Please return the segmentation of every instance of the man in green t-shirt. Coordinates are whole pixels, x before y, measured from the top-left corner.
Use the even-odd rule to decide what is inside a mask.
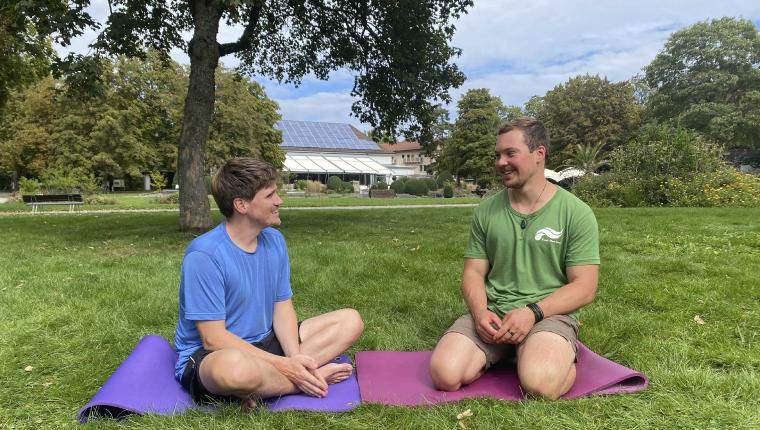
[[[456,320],[439,341],[431,357],[430,370],[434,385],[440,390],[453,391],[479,378],[489,367],[502,359],[516,357],[519,379],[524,392],[553,400],[568,392],[575,380],[575,362],[579,309],[592,301],[596,293],[599,263],[598,230],[594,214],[588,206],[570,193],[548,181],[544,175],[545,160],[549,147],[548,135],[543,125],[533,118],[520,118],[499,129],[495,150],[495,165],[507,188],[480,204],[473,214],[469,241],[466,249],[461,288],[469,313]]]

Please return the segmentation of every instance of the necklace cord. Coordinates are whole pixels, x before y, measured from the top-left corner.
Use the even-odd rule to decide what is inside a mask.
[[[529,211],[528,216],[532,214],[535,207],[542,196],[548,184],[548,180],[545,180],[545,183],[543,188],[538,197],[534,202]],[[521,217],[521,221],[520,225],[521,229],[525,229],[527,226],[527,219]]]

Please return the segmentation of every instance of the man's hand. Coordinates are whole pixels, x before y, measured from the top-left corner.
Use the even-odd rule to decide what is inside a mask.
[[[476,315],[474,317],[476,325],[476,331],[479,337],[486,343],[495,343],[493,336],[497,334],[497,330],[501,327],[501,320],[496,314],[487,309],[481,311]]]
[[[312,358],[303,354],[297,354],[291,357],[284,357],[276,362],[275,366],[279,372],[285,376],[302,391],[307,394],[316,397],[323,397],[327,395],[328,386],[325,380],[314,372],[318,369],[318,363]]]
[[[501,323],[501,327],[494,336],[494,343],[503,343],[518,344],[522,342],[535,324],[535,317],[532,311],[526,307],[522,307],[513,310],[507,313]]]

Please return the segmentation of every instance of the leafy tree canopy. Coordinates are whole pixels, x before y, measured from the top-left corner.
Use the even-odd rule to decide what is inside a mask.
[[[282,168],[285,156],[279,145],[282,140],[282,133],[272,126],[282,118],[278,112],[278,104],[267,97],[262,86],[232,70],[223,70],[218,72],[215,105],[209,132],[209,138],[206,151],[206,161],[210,170],[215,170],[230,158],[245,156],[265,160],[277,168]]]
[[[582,75],[573,78],[549,91],[542,97],[534,97],[526,105],[526,111],[543,122],[549,131],[551,142],[548,164],[556,166],[561,163],[564,156],[561,152],[569,146],[580,145],[597,145],[601,143],[609,149],[626,142],[634,132],[639,123],[639,108],[634,97],[633,87],[630,82],[613,83],[600,76]]]
[[[367,133],[368,137],[378,144],[382,143],[387,144],[391,144],[396,143],[396,137],[392,135],[385,133],[378,129],[370,129]]]
[[[673,121],[680,125],[699,132],[717,142],[723,143],[729,148],[760,148],[760,34],[752,21],[727,17],[717,20],[701,22],[673,33],[663,49],[645,69],[645,80],[653,90],[647,102],[647,113],[651,118],[661,121]]]
[[[48,27],[44,21],[39,20],[33,21],[24,13],[31,8],[35,8],[42,12],[51,13],[50,8],[46,5],[32,5],[30,1],[8,0],[0,3],[0,110],[6,105],[11,91],[23,88],[48,74],[50,64],[53,60],[54,54],[50,40],[45,32]],[[44,31],[38,31],[37,25],[41,26]]]
[[[80,97],[64,90],[66,84],[48,77],[24,91],[12,95],[2,129],[6,131],[0,138],[0,169],[21,176],[45,177],[50,171],[67,170],[81,177],[116,178],[129,177],[136,179],[148,171],[174,172],[178,155],[177,146],[182,125],[182,97],[187,85],[187,69],[173,62],[166,63],[154,53],[147,53],[145,61],[121,57],[112,62],[108,60],[99,79],[101,90],[96,96]],[[282,165],[284,155],[278,146],[282,135],[272,127],[279,118],[276,103],[268,99],[259,85],[233,71],[220,68],[215,109],[212,118],[206,156],[211,166],[218,166],[222,161],[235,156],[251,156],[263,159],[278,167]]]
[[[458,103],[458,117],[455,122],[450,136],[445,142],[438,168],[448,170],[460,178],[474,177],[478,184],[485,187],[490,186],[495,180],[493,152],[499,126],[503,123],[509,111],[503,104],[500,98],[491,95],[487,89],[471,89],[464,94]]]

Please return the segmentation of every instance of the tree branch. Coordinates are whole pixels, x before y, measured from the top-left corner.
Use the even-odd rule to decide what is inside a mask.
[[[220,57],[230,54],[236,53],[250,47],[263,7],[260,3],[251,10],[248,22],[240,38],[236,42],[230,43],[220,44]]]

